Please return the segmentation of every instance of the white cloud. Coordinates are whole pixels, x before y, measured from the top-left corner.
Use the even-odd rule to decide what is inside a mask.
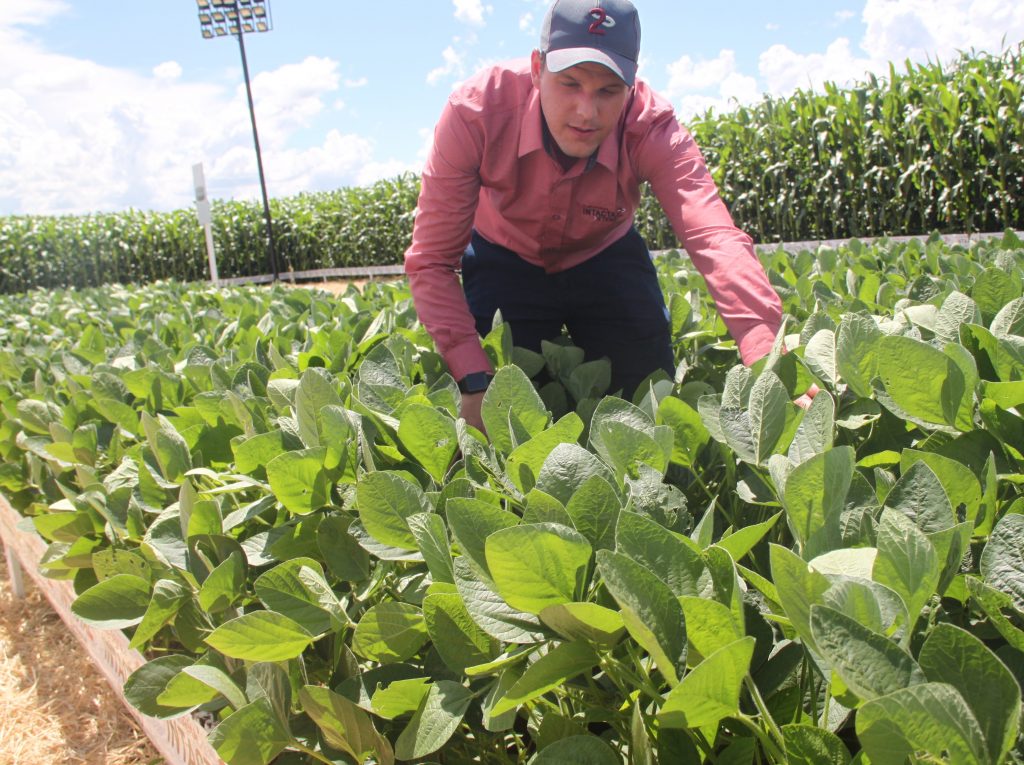
[[[168,61],[160,64],[153,68],[153,74],[157,79],[166,81],[179,79],[183,71],[181,65],[174,61]]]
[[[538,31],[534,24],[535,20],[534,16],[531,12],[527,12],[519,17],[519,27],[520,31],[530,34],[534,34]]]
[[[731,110],[738,103],[748,103],[755,100],[760,94],[756,80],[739,72],[737,68],[735,51],[726,49],[719,52],[718,58],[707,60],[695,60],[685,55],[668,66],[669,82],[664,92],[676,105],[678,111],[683,118],[703,113],[709,109],[721,112]]]
[[[344,86],[347,88],[353,89],[365,87],[368,83],[368,80],[365,76],[354,80],[348,79],[344,81]]]
[[[191,164],[203,160],[211,198],[258,198],[258,179],[248,106],[239,70],[217,83],[194,83],[178,62],[164,61],[145,74],[51,52],[12,23],[41,23],[68,9],[65,4],[48,0],[0,0],[6,17],[0,12],[0,209],[4,213],[75,213],[139,208],[174,209],[192,205]],[[330,58],[311,57],[254,75],[252,83],[268,188],[272,195],[361,184],[408,169],[395,161],[378,159],[379,147],[369,138],[331,132],[304,148],[293,148],[293,137],[331,104],[338,108],[339,64]]]
[[[465,55],[456,50],[454,46],[450,45],[441,53],[445,64],[432,70],[426,75],[426,82],[431,85],[436,85],[445,78],[450,77],[462,77],[465,73]]]
[[[816,90],[820,91],[826,81],[844,84],[864,79],[865,73],[875,67],[871,60],[854,56],[848,38],[838,38],[829,45],[824,52],[804,55],[796,53],[786,46],[779,44],[772,46],[762,53],[759,59],[759,72],[768,92],[778,95],[785,95],[799,88]]]
[[[455,7],[455,18],[462,22],[482,27],[485,23],[484,13],[493,13],[493,6],[484,6],[481,0],[452,0]]]
[[[1024,5],[996,0],[866,0],[862,16],[867,28],[861,47],[875,60],[900,62],[909,57],[916,61],[952,59],[959,51],[974,49],[996,53],[1001,50],[1004,38],[1009,45],[1024,38]]]

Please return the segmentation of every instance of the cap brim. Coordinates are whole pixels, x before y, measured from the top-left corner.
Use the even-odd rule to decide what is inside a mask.
[[[635,80],[637,63],[623,57],[604,51],[591,48],[568,48],[549,51],[545,53],[545,63],[550,72],[559,72],[582,63],[597,63],[605,66],[618,76],[628,85],[632,86]]]

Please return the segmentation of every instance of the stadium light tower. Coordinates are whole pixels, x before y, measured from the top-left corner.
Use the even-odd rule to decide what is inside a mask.
[[[249,107],[264,209],[268,253],[274,280],[278,281],[279,273],[273,238],[271,215],[263,167],[244,41],[244,33],[267,32],[273,28],[268,0],[196,0],[202,37],[206,39],[235,35],[238,41]]]

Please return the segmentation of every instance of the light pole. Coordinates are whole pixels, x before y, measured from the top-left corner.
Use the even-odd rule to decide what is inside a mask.
[[[271,215],[262,160],[244,42],[244,33],[267,32],[272,29],[272,20],[270,15],[269,0],[196,0],[202,35],[206,40],[233,34],[238,40],[254,141],[265,216],[267,245],[274,281],[279,279],[279,271],[274,244]]]

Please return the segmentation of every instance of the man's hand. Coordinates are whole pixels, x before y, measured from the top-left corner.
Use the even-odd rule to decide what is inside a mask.
[[[805,393],[796,399],[794,403],[801,408],[806,409],[809,407],[814,397],[820,390],[817,385],[812,383]]]
[[[481,417],[481,407],[485,392],[480,392],[476,393],[462,393],[461,398],[460,416],[470,425],[485,433],[486,432]]]

